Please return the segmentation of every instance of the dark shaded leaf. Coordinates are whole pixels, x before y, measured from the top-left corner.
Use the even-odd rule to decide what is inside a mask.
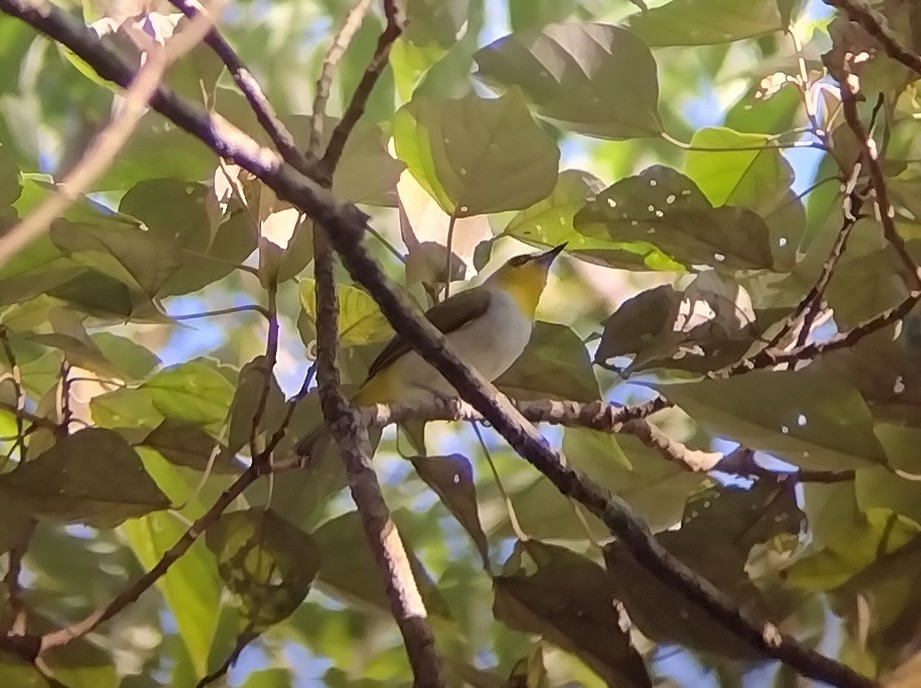
[[[579,657],[610,685],[638,688],[652,686],[642,658],[630,643],[629,634],[622,630],[611,583],[601,567],[567,549],[531,540],[525,543],[519,542],[505,568],[513,568],[513,573],[494,577],[495,600],[493,610],[497,619],[517,630],[529,633],[538,633],[551,642]],[[522,561],[526,557],[530,558],[537,569],[523,567]]]
[[[0,491],[6,498],[25,509],[36,518],[65,522],[81,522],[110,527],[126,519],[169,507],[169,501],[146,472],[138,455],[122,437],[113,431],[99,428],[87,428],[60,439],[48,450],[36,458],[20,465],[17,469],[0,477]]]
[[[520,400],[541,399],[568,399],[580,401],[591,401],[599,398],[599,386],[592,367],[591,360],[583,342],[574,331],[567,326],[542,322],[537,322],[528,345],[519,359],[495,381],[496,386],[511,398]]]
[[[290,615],[305,598],[320,567],[319,549],[310,536],[271,510],[254,508],[225,514],[206,533],[206,543],[218,559],[218,569],[225,584],[240,600],[244,614],[255,626],[256,631],[269,627]]]
[[[485,568],[489,568],[489,546],[479,518],[472,466],[465,456],[457,454],[442,456],[412,456],[411,460],[419,476],[434,490],[445,505],[470,535],[477,547]]]
[[[663,130],[658,111],[658,82],[655,62],[647,46],[631,31],[610,25],[586,22],[555,24],[511,34],[479,50],[474,57],[479,67],[476,76],[495,89],[503,91],[518,86],[542,114],[574,132],[609,139],[624,139],[659,135]]]
[[[207,469],[218,442],[199,425],[178,420],[167,418],[146,436],[141,444],[156,450],[170,463],[202,471]],[[232,455],[228,453],[225,447],[221,447],[210,467],[216,473],[238,473],[241,469],[232,462]]]
[[[609,187],[577,213],[574,224],[578,231],[591,236],[607,233],[617,241],[641,241],[654,245],[672,258],[688,266],[700,264],[740,269],[770,268],[773,264],[768,226],[761,217],[746,208],[727,206],[714,208],[697,186],[690,179],[670,168],[656,165],[646,169],[640,175],[624,179]]]
[[[259,408],[265,386],[268,385],[268,393],[255,434],[257,438],[261,435],[265,438],[272,435],[280,425],[285,415],[285,399],[274,373],[268,366],[268,360],[263,354],[243,366],[229,411],[228,451],[233,455],[250,442],[256,413]]]

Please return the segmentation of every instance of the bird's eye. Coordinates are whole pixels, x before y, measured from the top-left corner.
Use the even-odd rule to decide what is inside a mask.
[[[509,260],[509,264],[515,267],[521,266],[528,262],[532,257],[532,256],[525,254],[514,257]]]

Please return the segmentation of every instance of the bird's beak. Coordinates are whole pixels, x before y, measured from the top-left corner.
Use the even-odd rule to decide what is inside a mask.
[[[538,263],[548,267],[552,264],[555,259],[565,248],[568,242],[565,242],[545,252],[537,255],[534,260]]]

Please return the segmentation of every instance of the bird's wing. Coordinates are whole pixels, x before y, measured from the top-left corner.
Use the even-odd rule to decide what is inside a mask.
[[[458,329],[471,320],[482,316],[488,308],[492,296],[488,289],[476,288],[455,294],[432,307],[425,313],[425,317],[443,334],[448,334]],[[368,372],[368,378],[370,378],[409,351],[410,347],[399,335],[395,335],[372,363]]]

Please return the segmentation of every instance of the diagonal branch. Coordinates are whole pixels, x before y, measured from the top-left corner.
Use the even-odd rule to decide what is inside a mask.
[[[326,233],[353,278],[369,290],[394,328],[470,402],[516,450],[546,476],[562,493],[575,499],[600,518],[650,573],[699,605],[761,653],[780,660],[806,676],[843,688],[871,688],[875,683],[846,666],[801,645],[768,622],[751,618],[724,593],[694,572],[663,548],[625,502],[561,462],[560,457],[548,448],[538,433],[493,386],[468,367],[446,346],[443,335],[417,312],[385,274],[362,244],[368,218],[353,205],[338,204],[324,187],[283,165],[278,156],[260,146],[224,121],[184,102],[165,87],[160,87],[151,102],[156,109],[213,149],[219,155],[234,161],[267,183],[279,197],[289,200],[326,229]],[[134,71],[83,26],[53,6],[34,7],[24,0],[0,0],[0,10],[23,20],[71,49],[105,78],[124,86],[130,81]]]
[[[892,30],[886,24],[886,19],[877,11],[859,0],[824,0],[825,3],[845,12],[850,20],[860,25],[881,44],[887,54],[891,57],[917,73],[921,75],[921,56],[903,46]]]
[[[296,146],[293,136],[278,117],[254,76],[214,26],[204,35],[204,41],[218,56],[227,68],[236,84],[247,100],[258,121],[287,163],[306,175],[309,171],[308,161]],[[191,19],[202,14],[200,7],[194,0],[169,0],[173,5]]]

